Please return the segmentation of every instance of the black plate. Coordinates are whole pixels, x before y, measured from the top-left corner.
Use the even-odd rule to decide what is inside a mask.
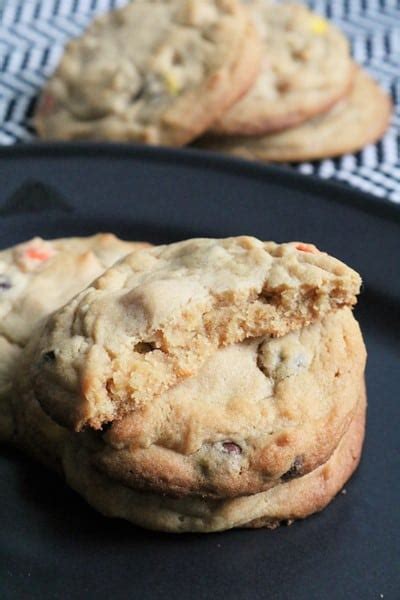
[[[167,600],[171,598],[288,599],[398,599],[400,595],[399,447],[400,385],[400,211],[395,207],[339,185],[326,184],[279,169],[263,167],[192,152],[85,145],[24,147],[0,151],[0,219],[1,247],[38,235],[53,237],[111,230],[123,237],[160,243],[195,236],[224,236],[247,233],[264,239],[311,241],[357,268],[364,276],[364,289],[357,311],[370,353],[367,374],[369,398],[368,430],[362,464],[346,489],[324,512],[292,526],[274,530],[236,531],[207,535],[171,535],[146,532],[125,522],[103,519],[53,475],[10,450],[3,452],[0,461],[1,487],[0,540],[1,598],[146,598]]]

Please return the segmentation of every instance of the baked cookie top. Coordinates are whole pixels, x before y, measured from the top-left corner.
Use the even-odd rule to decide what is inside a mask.
[[[330,314],[322,320],[279,338],[256,338],[218,349],[203,365],[197,375],[180,382],[149,403],[110,425],[102,436],[104,445],[92,451],[92,463],[109,476],[133,488],[179,496],[194,495],[223,498],[255,493],[312,471],[329,458],[347,428],[355,410],[365,367],[365,350],[359,327],[350,310],[346,308]]]
[[[112,234],[100,234],[86,238],[66,238],[47,241],[38,237],[4,250],[0,252],[0,392],[9,385],[11,366],[20,350],[27,342],[37,322],[68,301],[117,260],[137,248],[148,246],[144,243],[133,243],[120,240]]]
[[[97,428],[131,411],[143,408],[161,394],[181,380],[196,374],[207,359],[218,348],[264,335],[283,336],[291,330],[298,329],[335,310],[355,303],[361,280],[358,274],[347,266],[310,245],[301,243],[278,244],[244,236],[224,239],[196,239],[134,252],[108,270],[90,286],[52,316],[27,349],[28,375],[39,401],[48,413],[62,424],[79,430],[87,425]]]
[[[258,73],[261,55],[260,41],[249,19],[246,9],[235,0],[137,0],[125,6],[96,19],[82,36],[68,43],[59,67],[45,88],[34,119],[37,131],[42,137],[57,139],[99,139],[136,141],[154,144],[183,145],[201,133],[245,92],[254,81]]]
[[[212,128],[212,132],[226,135],[243,134],[260,134],[283,129],[293,126],[329,108],[349,90],[354,70],[351,60],[347,40],[333,25],[302,5],[285,3],[278,4],[269,0],[252,0],[248,5],[255,24],[263,41],[263,65],[257,80],[244,97],[222,116]]]
[[[349,96],[341,101],[327,113],[314,118],[292,129],[273,134],[258,137],[242,136],[208,138],[201,141],[201,146],[210,149],[229,153],[244,158],[276,162],[315,160],[358,151],[366,145],[377,141],[387,129],[392,111],[392,101],[367,73],[359,69],[356,75],[353,88]]]

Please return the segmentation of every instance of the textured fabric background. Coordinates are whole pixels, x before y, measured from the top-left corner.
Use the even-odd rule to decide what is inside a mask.
[[[339,180],[400,204],[400,0],[309,0],[310,6],[336,23],[347,35],[351,41],[354,57],[392,94],[396,107],[391,127],[383,140],[354,155],[347,155],[337,159],[306,163],[293,167],[304,173]],[[94,15],[124,4],[127,0],[0,0],[0,144],[10,144],[20,141],[31,141],[35,137],[29,121],[38,92],[55,68],[62,53],[63,46],[68,39],[81,33]]]

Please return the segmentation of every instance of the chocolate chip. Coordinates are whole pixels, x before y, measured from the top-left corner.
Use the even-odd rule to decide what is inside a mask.
[[[134,351],[135,351],[141,354],[145,354],[152,351],[156,349],[156,347],[155,343],[151,342],[138,342],[134,347]]]
[[[302,475],[303,462],[303,458],[301,456],[297,456],[294,461],[290,469],[281,476],[282,481],[288,481]]]
[[[12,285],[10,278],[7,275],[1,274],[0,275],[0,291],[4,291],[9,289],[13,286]]]
[[[53,350],[49,350],[51,351],[45,352],[42,356],[42,361],[46,363],[51,363],[55,361],[56,357],[55,353]]]
[[[242,450],[240,446],[235,443],[231,441],[226,441],[228,442],[223,442],[222,445],[224,451],[230,454],[234,454],[238,455],[241,454]]]

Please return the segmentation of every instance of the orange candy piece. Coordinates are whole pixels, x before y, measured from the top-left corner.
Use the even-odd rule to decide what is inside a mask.
[[[320,252],[313,244],[299,243],[295,245],[296,249],[300,251],[305,252],[316,254]]]
[[[26,257],[32,260],[36,260],[41,262],[47,260],[52,256],[53,252],[51,252],[47,250],[35,248],[28,248],[25,253]]]
[[[39,267],[56,254],[56,249],[48,242],[39,238],[35,238],[29,242],[21,245],[16,248],[14,252],[15,260],[18,266],[22,271],[27,272],[32,271]]]

